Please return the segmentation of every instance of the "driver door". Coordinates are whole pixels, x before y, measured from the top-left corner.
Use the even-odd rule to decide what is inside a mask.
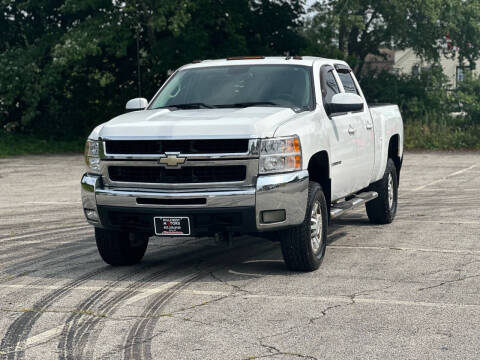
[[[330,164],[331,190],[332,201],[346,196],[354,192],[355,188],[354,172],[351,170],[355,168],[356,154],[355,137],[351,134],[352,122],[352,116],[347,113],[339,113],[328,116],[328,120],[325,126],[328,135],[330,146],[329,160]],[[321,69],[321,81],[323,104],[326,110],[333,96],[334,95],[341,92],[338,79],[335,73],[333,66],[325,65]]]

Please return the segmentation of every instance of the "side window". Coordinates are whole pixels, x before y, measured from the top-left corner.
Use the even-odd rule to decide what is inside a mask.
[[[356,87],[350,72],[344,72],[338,71],[338,74],[341,81],[345,90],[345,92],[349,93],[353,93],[359,95],[359,93]]]
[[[333,74],[333,67],[327,66],[322,68],[321,73],[322,79],[321,83],[322,87],[322,93],[324,104],[330,103],[333,95],[340,93],[340,89],[339,88],[336,80]]]

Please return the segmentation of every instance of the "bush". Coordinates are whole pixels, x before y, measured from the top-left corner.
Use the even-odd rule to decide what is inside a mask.
[[[480,125],[480,77],[472,75],[467,73],[465,80],[458,85],[455,95],[456,100],[460,106],[460,110],[463,110],[466,114],[466,118],[469,119],[472,124]]]
[[[362,77],[360,81],[365,95],[369,103],[391,103],[398,104],[406,122],[415,121],[422,119],[443,118],[447,114],[453,111],[454,105],[454,99],[447,90],[449,87],[448,78],[442,73],[442,69],[437,66],[432,66],[431,68],[423,71],[417,75],[412,75],[398,74],[387,72],[373,73]]]
[[[442,72],[440,67],[434,66],[418,75],[397,74],[385,72],[370,74],[361,78],[362,88],[369,103],[391,103],[398,104],[404,121],[405,133],[405,148],[410,149],[436,149],[441,150],[464,149],[480,149],[480,80],[470,77],[465,82],[461,83],[456,91],[450,91],[448,80]],[[458,112],[463,109],[467,115],[452,116],[452,112]]]

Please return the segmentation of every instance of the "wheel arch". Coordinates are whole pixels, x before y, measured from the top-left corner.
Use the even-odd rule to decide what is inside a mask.
[[[330,208],[331,198],[331,187],[330,168],[329,155],[326,150],[322,150],[312,155],[308,164],[309,180],[317,182],[322,186],[327,203],[327,207]]]
[[[397,179],[399,183],[400,177],[400,173],[402,166],[403,158],[404,157],[399,154],[401,154],[400,141],[400,136],[399,134],[395,134],[391,136],[389,140],[388,151],[387,159],[391,158],[395,164],[396,169],[397,173]]]

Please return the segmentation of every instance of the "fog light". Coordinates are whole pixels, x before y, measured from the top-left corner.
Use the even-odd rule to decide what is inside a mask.
[[[261,213],[262,223],[272,223],[281,222],[285,220],[286,219],[286,215],[285,210],[281,209],[283,210],[274,210],[262,211]]]
[[[99,222],[99,218],[98,215],[96,211],[91,209],[84,209],[85,215],[88,220],[95,221]]]

